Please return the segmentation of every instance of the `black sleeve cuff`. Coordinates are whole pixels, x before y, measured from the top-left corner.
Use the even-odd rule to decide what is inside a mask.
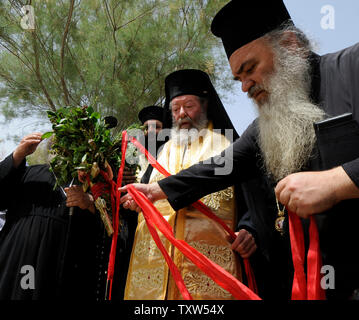
[[[359,188],[359,159],[356,159],[352,161],[344,164],[342,166],[344,170],[356,186]]]
[[[12,165],[14,165],[13,158],[13,154],[9,154],[1,163],[0,161],[0,180],[2,180],[6,178],[8,176],[15,170],[17,169]]]
[[[257,244],[257,234],[256,229],[251,219],[250,214],[249,212],[246,212],[240,220],[238,224],[236,232],[237,231],[241,230],[239,229],[244,229],[251,233]]]

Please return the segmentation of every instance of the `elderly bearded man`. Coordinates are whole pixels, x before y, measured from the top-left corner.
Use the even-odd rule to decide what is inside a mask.
[[[357,238],[359,183],[359,160],[356,156],[342,160],[340,149],[349,142],[358,145],[359,95],[359,44],[336,53],[319,56],[313,53],[305,35],[294,26],[282,0],[260,2],[231,1],[217,14],[212,23],[212,32],[221,38],[235,79],[241,81],[243,89],[258,107],[259,116],[233,145],[234,170],[229,176],[214,176],[215,164],[198,164],[178,174],[148,186],[140,185],[136,186],[153,201],[167,197],[173,208],[178,209],[211,192],[224,188],[237,180],[243,181],[246,201],[255,224],[259,238],[258,245],[269,264],[264,271],[268,276],[266,289],[275,298],[290,292],[293,275],[290,255],[287,219],[284,223],[282,237],[274,228],[277,212],[285,207],[304,218],[314,214],[318,225],[323,264],[332,266],[335,271],[335,285],[326,291],[327,298],[344,299],[355,298],[355,289],[359,287],[359,256],[355,253]],[[333,146],[327,142],[327,147],[338,164],[330,168],[322,168],[313,123],[348,112],[352,113],[355,120],[334,139]],[[129,196],[122,198],[127,205],[135,206]],[[303,220],[306,228],[309,220]],[[352,147],[353,152],[358,148]]]
[[[202,160],[209,158],[229,146],[230,142],[224,135],[220,134],[220,130],[230,129],[237,139],[237,134],[207,74],[199,70],[186,69],[175,72],[166,77],[165,83],[166,95],[164,128],[172,127],[170,140],[164,145],[158,157],[158,161],[169,173],[174,174]],[[256,246],[252,235],[244,229],[239,231],[239,240],[230,243],[224,230],[218,223],[213,221],[197,210],[192,207],[187,207],[178,211],[173,210],[165,199],[154,204],[173,228],[176,238],[184,240],[207,257],[224,268],[238,279],[242,279],[241,265],[236,250],[239,242],[246,242],[247,246],[242,250],[238,249],[239,253],[246,257],[250,256],[255,250]],[[140,215],[133,248],[126,286],[125,299],[162,299],[175,300],[182,299],[163,257],[152,238],[146,225],[144,218]],[[163,238],[163,243],[179,269],[186,286],[194,299],[233,299],[232,295],[223,289],[203,273],[167,241]],[[237,219],[235,192],[233,186],[229,186],[212,194],[207,195],[203,200],[213,211],[216,215],[223,219],[232,230],[236,229]],[[150,183],[159,181],[165,177],[154,168],[150,178]]]

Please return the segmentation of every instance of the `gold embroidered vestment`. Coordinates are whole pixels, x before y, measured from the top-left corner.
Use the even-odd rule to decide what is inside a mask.
[[[130,261],[125,292],[125,299],[134,300],[175,300],[182,299],[165,261],[150,234],[143,216],[140,214]],[[241,280],[241,270],[238,255],[231,250],[231,245],[228,241],[226,233],[220,225],[192,207],[187,207],[175,212],[166,199],[155,202],[156,207],[173,228],[176,238],[184,240],[190,245],[236,277]],[[184,146],[175,144],[171,139],[166,143],[158,158],[158,162],[170,173],[174,174],[194,164],[218,154],[231,144],[224,136],[213,131],[210,123],[204,134],[196,141]],[[163,235],[159,232],[160,237],[166,249],[179,269],[186,286],[193,298],[197,300],[224,299],[234,299],[232,295],[220,287],[167,241]],[[224,190],[208,195],[201,200],[233,230],[236,222],[236,213],[234,191],[233,186]],[[149,183],[158,181],[165,178],[154,168]]]

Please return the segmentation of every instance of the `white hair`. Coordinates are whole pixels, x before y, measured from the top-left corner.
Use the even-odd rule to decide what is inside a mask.
[[[200,101],[201,105],[201,112],[198,119],[194,120],[187,117],[178,121],[176,121],[172,116],[172,121],[171,138],[175,145],[185,145],[197,140],[204,133],[201,131],[206,129],[208,125],[207,110],[206,112],[205,105],[207,99],[203,100],[199,97],[198,97]],[[180,125],[182,121],[189,121],[192,125],[192,129],[180,129]]]
[[[266,172],[273,177],[276,182],[289,174],[300,171],[310,158],[316,139],[313,123],[324,118],[326,113],[310,101],[311,78],[310,71],[310,64],[308,58],[308,45],[303,46],[299,45],[297,49],[287,47],[280,43],[281,39],[277,36],[277,38],[272,38],[270,42],[274,52],[274,73],[268,76],[263,86],[268,93],[268,99],[260,105],[258,122],[259,128],[259,145],[261,149]]]

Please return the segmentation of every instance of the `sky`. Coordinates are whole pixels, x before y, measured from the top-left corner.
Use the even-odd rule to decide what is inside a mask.
[[[319,54],[331,53],[345,48],[359,42],[359,0],[284,0],[288,10],[296,26],[303,30],[316,45],[314,51]],[[248,98],[246,94],[242,93],[240,84],[236,83],[233,90],[229,92],[218,91],[228,113],[238,133],[241,134],[254,119],[256,116],[256,112],[255,108]],[[29,133],[36,131],[44,132],[50,129],[50,124],[45,120],[31,119],[13,121],[6,123],[0,113],[0,158],[12,152],[15,148],[16,144],[8,139],[9,133],[22,137]],[[228,77],[232,78],[228,63]],[[221,53],[225,56],[224,48]]]

